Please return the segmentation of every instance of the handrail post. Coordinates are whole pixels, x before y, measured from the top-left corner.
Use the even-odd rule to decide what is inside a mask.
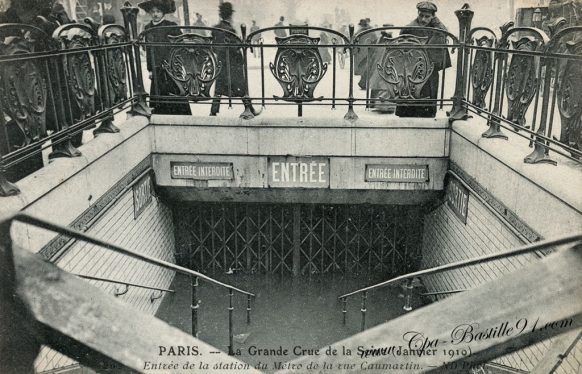
[[[367,291],[364,291],[362,294],[362,302],[361,311],[362,315],[361,324],[361,331],[364,331],[365,329],[366,317],[366,311],[367,311],[366,307]]]
[[[455,94],[453,98],[453,107],[449,113],[449,124],[456,120],[465,120],[469,117],[468,114],[466,105],[464,103],[465,99],[465,82],[467,81],[468,67],[469,59],[468,55],[469,51],[467,47],[467,38],[474,12],[469,9],[469,5],[465,4],[463,7],[455,12],[459,22],[459,50],[457,58],[457,68]]]
[[[252,105],[249,95],[249,79],[248,58],[247,54],[248,50],[248,46],[246,40],[247,33],[247,29],[245,24],[241,24],[240,29],[241,27],[242,42],[243,40],[244,46],[242,47],[243,59],[243,66],[245,77],[244,76],[245,82],[245,90],[243,100],[244,110],[241,114],[239,118],[247,120],[252,119],[255,117],[251,109]]]
[[[343,322],[344,327],[346,324],[347,306],[347,297],[343,297],[345,298],[342,298],[343,310],[342,308]]]
[[[353,94],[354,76],[354,25],[350,24],[349,26],[350,44],[349,50],[350,54],[350,67],[349,88],[348,107],[348,111],[344,117],[345,120],[354,121],[358,119],[358,117],[353,108],[354,98]]]
[[[197,297],[197,291],[199,284],[198,277],[192,276],[191,279],[191,324],[192,331],[191,332],[192,336],[197,337],[198,335],[198,313],[199,305]]]
[[[412,278],[408,279],[406,284],[405,286],[406,292],[405,299],[405,303],[403,307],[404,310],[408,312],[412,310],[411,300],[412,296],[412,292],[414,287],[413,284],[413,279],[415,278]]]
[[[249,295],[247,295],[247,324],[250,324],[251,322],[251,296]]]
[[[233,330],[233,313],[234,309],[233,304],[233,289],[229,287],[229,306],[228,310],[229,314],[229,344],[228,351],[229,355],[234,355],[233,338],[234,335]]]
[[[137,101],[132,104],[132,107],[129,113],[132,115],[139,115],[149,117],[151,116],[151,111],[146,102],[146,98],[147,94],[144,88],[142,67],[141,62],[140,48],[137,42],[138,35],[137,32],[137,16],[140,8],[134,7],[128,0],[121,9],[125,26],[133,45],[133,53],[129,53],[130,63],[132,78],[133,92],[137,99]]]

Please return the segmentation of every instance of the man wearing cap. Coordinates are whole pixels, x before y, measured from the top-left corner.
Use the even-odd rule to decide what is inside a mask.
[[[439,88],[439,76],[438,72],[452,66],[449,53],[446,48],[438,48],[436,49],[427,49],[426,52],[434,65],[433,71],[429,78],[421,90],[419,96],[421,98],[437,99]],[[448,31],[444,24],[436,17],[437,7],[435,4],[429,1],[422,1],[417,4],[418,15],[416,19],[407,26],[410,27],[427,27],[445,31]],[[435,117],[437,106],[436,102],[427,105],[419,106],[413,106],[399,105],[396,110],[396,115],[403,117]],[[403,28],[400,34],[405,34],[428,38],[426,44],[432,44],[439,45],[446,44],[447,38],[446,34],[427,30],[409,29]]]

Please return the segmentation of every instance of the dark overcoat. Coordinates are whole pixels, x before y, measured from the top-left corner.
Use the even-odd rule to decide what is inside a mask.
[[[152,78],[150,94],[154,96],[175,96],[179,94],[179,90],[175,83],[163,67],[163,62],[169,60],[171,49],[170,45],[166,46],[146,46],[146,59],[148,71],[152,73]],[[190,108],[187,99],[176,100],[178,99],[167,97],[169,98],[150,98],[150,105],[153,109],[153,113],[158,114],[191,114]],[[155,43],[170,43],[170,36],[177,36],[181,34],[180,29],[155,29],[162,26],[178,26],[174,21],[163,20],[155,26],[152,21],[144,27],[144,31],[154,29],[146,35],[146,42]]]
[[[221,69],[216,81],[215,96],[243,97],[246,93],[246,80],[245,76],[246,72],[244,61],[243,51],[241,47],[220,47],[220,44],[233,44],[240,43],[240,39],[229,33],[218,30],[213,30],[212,34],[215,52],[218,60],[221,64]],[[231,23],[222,19],[220,23],[214,26],[215,28],[227,31],[236,34],[235,30]]]

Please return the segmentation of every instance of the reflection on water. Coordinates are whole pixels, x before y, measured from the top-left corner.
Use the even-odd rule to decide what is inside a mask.
[[[318,348],[323,356],[326,346],[359,332],[361,321],[361,299],[358,295],[348,300],[346,325],[342,325],[342,305],[336,298],[342,294],[387,279],[387,275],[352,277],[328,274],[299,277],[257,274],[224,274],[216,278],[257,295],[252,303],[251,324],[246,324],[246,296],[234,294],[234,351],[241,350],[238,358],[253,365],[263,361],[272,370],[274,361],[289,361],[303,354],[315,354]],[[198,338],[224,351],[228,352],[228,290],[202,282],[197,292],[200,300]],[[368,328],[394,318],[405,313],[403,309],[404,299],[398,296],[403,290],[398,286],[373,291],[369,293],[367,301],[366,326]],[[177,294],[168,296],[158,312],[158,317],[190,334],[190,283],[186,277],[178,276],[173,286]],[[266,357],[264,353],[277,353]],[[414,304],[420,304],[415,298]]]

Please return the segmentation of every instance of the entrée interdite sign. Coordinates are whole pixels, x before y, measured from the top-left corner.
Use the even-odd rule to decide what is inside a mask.
[[[268,181],[269,187],[322,188],[328,188],[330,184],[329,178],[330,174],[330,167],[329,158],[319,157],[297,157],[290,156],[286,157],[269,157],[268,162]]]
[[[205,162],[170,162],[171,170],[171,179],[214,180],[231,180],[234,178],[233,167],[233,163]]]
[[[424,183],[429,181],[429,172],[428,165],[382,164],[366,164],[365,177],[365,182],[397,182],[420,183]]]

